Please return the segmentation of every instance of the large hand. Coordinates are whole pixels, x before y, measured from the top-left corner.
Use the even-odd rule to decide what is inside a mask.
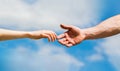
[[[58,38],[58,42],[59,42],[64,45],[68,47],[75,45],[79,43],[85,39],[85,35],[83,31],[77,27],[70,25],[72,26],[61,24],[61,26],[60,24],[61,28],[68,30],[68,31],[62,34],[57,37]]]
[[[36,31],[30,32],[30,37],[28,38],[35,39],[48,38],[49,41],[55,41],[57,37],[55,33],[51,31],[45,30],[40,31],[42,30],[38,31]]]

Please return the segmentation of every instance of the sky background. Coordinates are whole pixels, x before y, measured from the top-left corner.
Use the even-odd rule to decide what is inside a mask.
[[[56,41],[54,42],[48,42],[47,39],[33,40],[25,38],[26,39],[20,39],[5,41],[1,41],[0,44],[0,71],[120,71],[120,36],[119,34],[114,36],[102,39],[92,40],[88,40],[84,41],[80,44],[72,47],[71,48],[67,48]],[[59,25],[63,23],[70,25],[74,25],[82,29],[91,27],[96,25],[110,17],[111,17],[120,13],[120,0],[0,0],[0,28],[4,29],[19,30],[27,31],[40,30],[50,30],[55,31],[58,35],[66,31],[66,30],[61,29]]]

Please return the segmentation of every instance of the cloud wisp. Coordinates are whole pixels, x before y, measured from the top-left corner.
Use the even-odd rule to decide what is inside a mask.
[[[15,49],[10,50],[9,56],[8,56],[9,61],[7,65],[9,68],[8,67],[9,71],[70,71],[74,69],[74,71],[79,71],[82,66],[84,66],[84,63],[81,62],[72,56],[67,53],[66,52],[63,48],[58,48],[60,47],[46,45],[46,46],[43,47],[36,51],[31,50],[23,47],[19,47]]]
[[[101,46],[103,48],[104,52],[108,57],[108,59],[110,62],[117,70],[118,71],[120,70],[120,66],[119,68],[120,65],[120,61],[119,63],[120,57],[120,35],[115,35],[117,36],[110,37],[106,39],[105,40],[102,44],[101,42],[100,48]]]
[[[99,0],[90,0],[92,1],[84,0],[62,0],[58,1],[54,0],[37,0],[32,3],[34,4],[28,4],[27,1],[23,0],[0,0],[0,25],[5,27],[8,28],[10,27],[18,29],[25,29],[23,30],[30,29],[50,29],[56,31],[60,31],[59,24],[62,23],[75,25],[80,26],[88,26],[92,25],[89,23],[96,23],[98,20],[99,12],[100,8],[99,4],[100,4]]]

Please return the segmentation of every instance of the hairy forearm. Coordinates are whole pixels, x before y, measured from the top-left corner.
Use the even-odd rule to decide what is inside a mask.
[[[0,41],[5,40],[15,39],[22,38],[28,38],[29,36],[29,32],[19,31],[14,31],[10,30],[0,29]]]
[[[98,25],[94,27],[82,30],[84,31],[86,36],[85,39],[94,39],[107,37],[120,33],[120,15],[119,15],[112,17],[104,21]]]

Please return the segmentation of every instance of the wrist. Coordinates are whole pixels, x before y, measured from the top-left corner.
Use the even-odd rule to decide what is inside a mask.
[[[88,38],[88,30],[86,29],[81,30],[83,31],[84,36],[84,40],[87,40]]]
[[[94,27],[90,28],[84,29],[83,30],[85,36],[85,40],[91,39],[95,39],[95,35],[98,33],[98,29]]]
[[[33,35],[32,32],[25,32],[25,34],[24,34],[26,38],[32,38]]]
[[[40,39],[42,36],[42,32],[40,31],[30,31],[32,32],[27,32],[26,34],[27,38],[36,39]]]

